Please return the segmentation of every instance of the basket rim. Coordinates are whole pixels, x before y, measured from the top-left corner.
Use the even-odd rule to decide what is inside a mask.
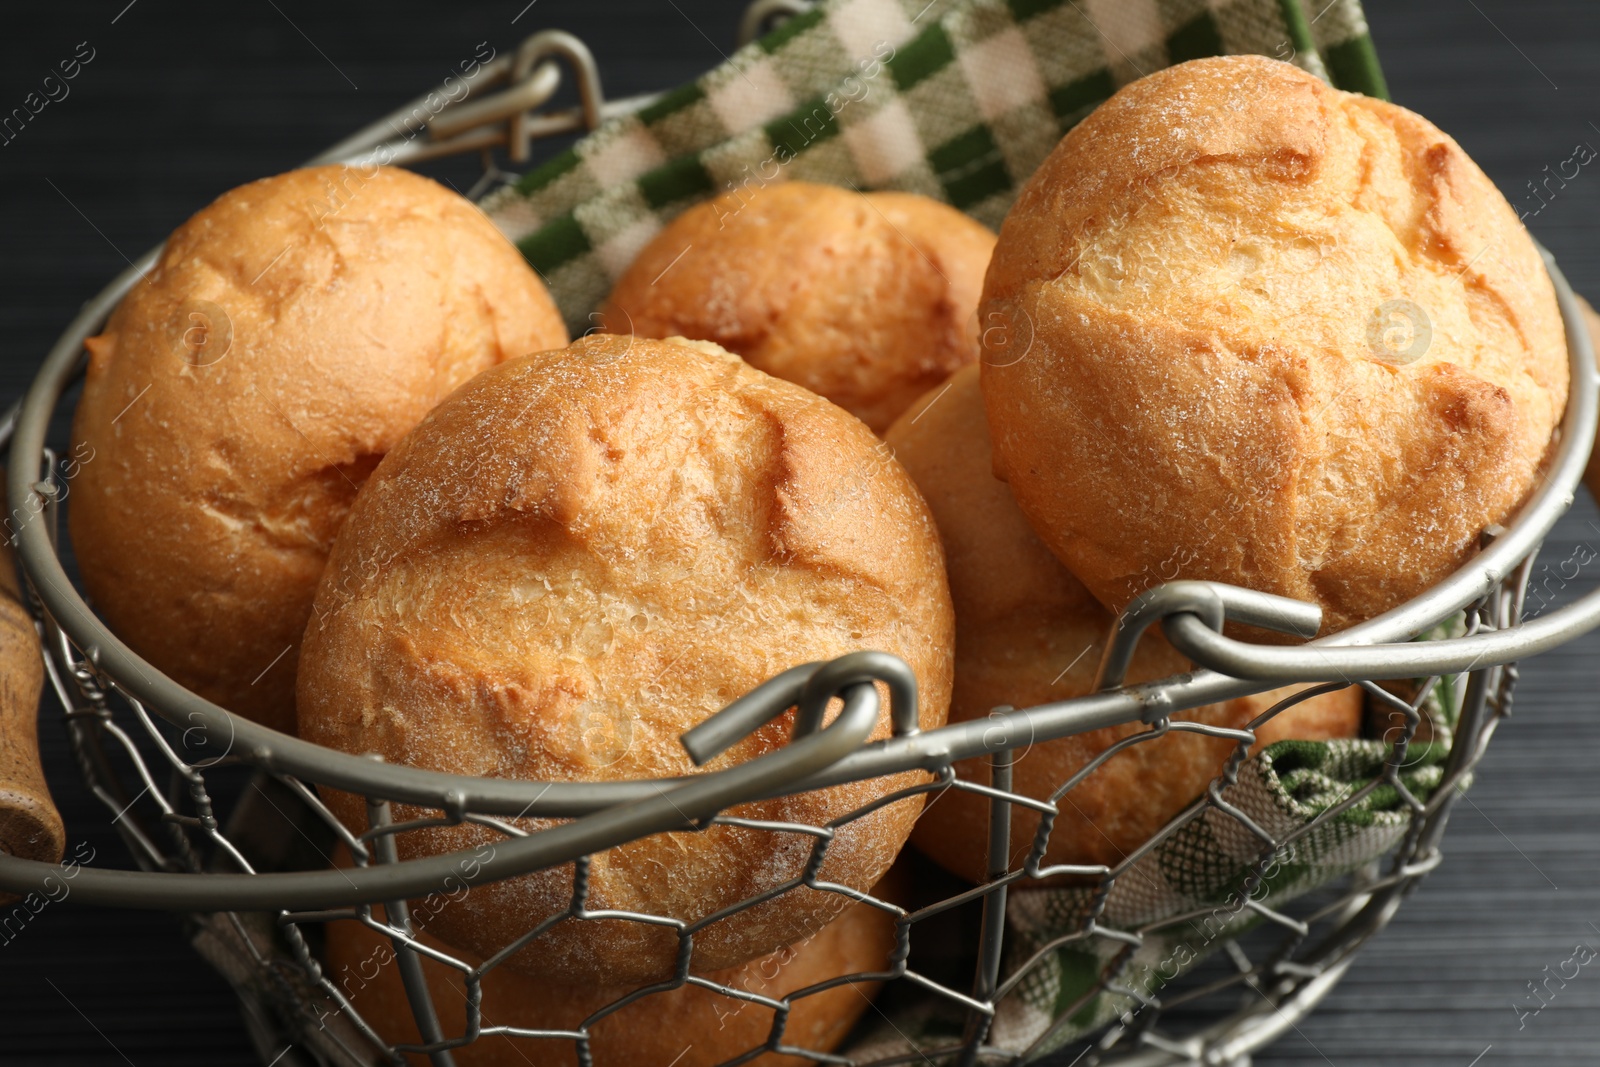
[[[201,727],[209,738],[228,738],[228,750],[263,769],[370,796],[444,810],[468,810],[491,815],[573,817],[658,794],[663,787],[725,773],[718,771],[675,779],[644,779],[599,783],[480,778],[383,763],[295,738],[242,718],[179,685],[133,652],[96,615],[67,578],[52,537],[54,521],[32,521],[55,508],[55,489],[47,482],[45,441],[53,413],[84,365],[83,344],[160,255],[158,246],[124,271],[84,306],[53,347],[16,412],[7,473],[7,495],[12,517],[26,516],[13,536],[19,562],[51,621],[126,693],[181,728]],[[1250,680],[1203,669],[1133,686],[1126,686],[862,745],[824,770],[781,790],[790,793],[911,770],[936,770],[959,760],[1110,726],[1128,724],[1306,679],[1274,674],[1270,663]],[[1570,384],[1557,452],[1544,481],[1495,540],[1439,584],[1389,612],[1302,647],[1321,648],[1406,642],[1487,593],[1533,552],[1573,500],[1593,442],[1600,378],[1575,295],[1548,252],[1540,248],[1562,310],[1567,332]],[[1545,648],[1600,624],[1600,595],[1590,595],[1545,616]],[[1462,653],[1447,674],[1512,660],[1527,651],[1518,644],[1507,654]],[[1272,653],[1275,646],[1233,645]]]

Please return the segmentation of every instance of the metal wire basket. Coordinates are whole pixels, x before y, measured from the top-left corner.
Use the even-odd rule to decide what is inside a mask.
[[[1572,291],[1547,256],[1569,336],[1572,386],[1556,453],[1538,490],[1508,525],[1485,532],[1483,547],[1467,565],[1412,601],[1356,627],[1303,646],[1255,646],[1222,635],[1225,620],[1315,634],[1315,607],[1215,583],[1173,582],[1142,595],[1112,628],[1097,693],[919,733],[914,681],[902,662],[874,652],[796,668],[762,685],[683,736],[684,747],[701,763],[796,705],[803,710],[788,746],[727,770],[665,781],[582,783],[479,779],[390,765],[321,748],[238,718],[168,680],[103,626],[69,580],[61,562],[59,514],[69,486],[46,440],[52,418],[84,365],[83,344],[155,258],[154,250],[89,302],[52,349],[26,398],[0,426],[11,442],[7,490],[21,566],[31,586],[45,642],[47,671],[85,781],[105,806],[139,870],[80,869],[72,891],[84,903],[188,912],[196,945],[236,986],[262,1060],[286,1065],[404,1063],[407,1053],[449,1067],[455,1050],[497,1033],[566,1045],[587,1065],[593,1025],[638,997],[691,984],[774,1013],[768,1036],[732,1063],[773,1051],[833,1062],[1018,1062],[1051,1047],[1061,1026],[1093,996],[1115,994],[1127,1007],[1085,1036],[1084,1064],[1244,1064],[1317,1004],[1440,857],[1439,842],[1456,796],[1510,705],[1518,661],[1600,625],[1600,592],[1532,620],[1523,620],[1523,591],[1540,542],[1571,503],[1596,432],[1595,363]],[[886,971],[835,976],[780,998],[719,985],[693,972],[693,936],[706,922],[588,908],[582,875],[592,855],[639,837],[737,822],[728,810],[748,801],[909,771],[929,772],[915,793],[962,788],[989,799],[991,880],[911,907],[821,882],[816,874],[835,831],[865,809],[824,827],[764,823],[762,831],[808,835],[814,861],[791,884],[859,899],[895,918],[898,946]],[[672,980],[620,997],[569,1030],[522,1030],[482,1018],[478,982],[498,964],[472,965],[417,940],[405,902],[570,862],[581,875],[562,921],[629,920],[669,927],[681,944]],[[1110,929],[1091,906],[1079,927],[1002,975],[1007,895],[1056,876],[1075,875],[1102,904],[1141,856],[1188,823],[1209,816],[1232,819],[1256,842],[1235,909],[1261,926],[1249,936],[1229,925],[1216,966],[1169,981],[1156,994],[1123,984],[1128,959],[1152,929]],[[1121,724],[1145,724],[1101,756],[1182,729],[1235,741],[1213,787],[1145,846],[1114,867],[1042,867],[1044,835],[1072,779],[1047,803],[1010,792],[1012,754],[1038,742]],[[1292,834],[1275,836],[1228,802],[1226,791],[1255,734],[1173,719],[1179,712],[1292,682],[1321,683],[1294,699],[1353,684],[1403,720],[1381,771],[1363,788]],[[532,138],[580,130],[649,100],[604,101],[592,57],[569,34],[541,33],[475,75],[479,87],[506,80],[510,87],[439,114],[426,137],[388,144],[394,163],[499,146],[521,162]],[[856,1060],[793,1045],[784,1029],[792,1005],[843,983],[871,981],[955,1008],[965,1028],[941,1044]],[[1248,892],[1294,841],[1379,787],[1399,790],[1409,810],[1404,834],[1388,856],[1285,908],[1262,906]],[[387,1044],[324,970],[315,950],[320,925],[356,920],[390,942],[421,1041],[405,1047]],[[1111,945],[1099,974],[1053,1025],[1020,1050],[991,1042],[996,1007],[1051,950],[1067,942]],[[1443,680],[1460,696],[1440,784],[1423,802],[1400,783],[1425,699]],[[454,854],[398,861],[398,837],[437,823],[474,822],[503,835],[487,861]],[[969,980],[935,974],[915,961],[929,925],[965,907],[980,931],[962,958]],[[1120,685],[1136,641],[1154,623],[1202,669],[1140,686]],[[467,989],[464,1029],[446,1032],[421,970],[424,957],[456,967]],[[1040,841],[1021,866],[1007,862],[1010,818],[1018,803],[1045,813]],[[42,888],[58,868],[0,854],[0,887],[19,893]],[[318,787],[366,796],[370,830],[354,835],[322,805]],[[393,139],[388,117],[311,162],[354,160]],[[581,106],[534,114],[558,89],[560,60],[572,68]],[[880,711],[875,679],[889,685],[894,736],[867,743]],[[957,779],[952,764],[978,756],[991,761],[991,788]],[[745,18],[746,37],[794,4],[761,2]],[[392,821],[395,803],[435,812],[431,820]],[[513,820],[534,816],[565,821],[530,834]],[[355,865],[331,870],[326,857],[338,842]],[[820,706],[837,695],[844,710],[823,727]],[[1412,640],[1454,619],[1457,637]],[[1404,700],[1383,679],[1414,679]]]

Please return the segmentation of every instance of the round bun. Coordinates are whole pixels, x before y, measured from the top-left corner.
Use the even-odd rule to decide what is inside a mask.
[[[995,477],[977,365],[959,370],[948,382],[928,392],[889,429],[885,441],[917,485],[932,512],[945,550],[950,588],[959,632],[956,648],[958,662],[971,665],[992,664],[1003,674],[1010,666],[1069,653],[1051,673],[1053,678],[1084,646],[1034,646],[1034,640],[1017,645],[1020,633],[1049,643],[1053,626],[1064,618],[1084,618],[1109,626],[1110,617],[1082,584],[1055,558],[1029,527],[1006,484]],[[956,670],[954,703],[970,703],[959,696],[966,672]]]
[[[902,657],[919,679],[923,728],[942,725],[948,708],[953,620],[937,531],[909,476],[859,421],[800,387],[769,377],[712,344],[594,334],[565,349],[511,362],[482,374],[438,407],[382,464],[363,490],[337,542],[306,637],[298,689],[301,736],[336,748],[445,772],[539,780],[608,780],[669,777],[694,772],[679,735],[760,683],[793,666],[870,648]],[[717,824],[703,831],[651,836],[594,857],[587,904],[696,921],[803,874],[814,840],[805,835]],[[622,920],[558,923],[511,960],[533,973],[607,982],[658,980],[673,973],[678,938],[670,929]],[[571,902],[571,865],[476,888],[433,929],[450,942],[489,956]],[[698,971],[732,967],[817,930],[839,912],[844,896],[798,887],[694,932],[692,966]],[[837,827],[818,877],[864,891],[888,869],[923,803],[919,794]],[[744,817],[822,825],[927,777],[914,772],[736,808]],[[402,856],[472,848],[498,835],[466,824],[404,834]],[[707,765],[723,768],[784,746],[793,726],[787,713]],[[355,799],[333,795],[329,803],[352,827],[365,822]],[[887,698],[874,738],[889,733]]]
[[[1125,87],[1071,131],[1028,182],[1006,220],[985,285],[983,386],[1000,474],[1047,545],[1104,604],[1115,609],[1167,577],[1219,580],[1321,604],[1326,633],[1383,612],[1418,594],[1467,560],[1485,526],[1505,520],[1533,487],[1564,405],[1569,380],[1562,323],[1540,256],[1504,198],[1454,141],[1417,115],[1381,101],[1337,91],[1290,65],[1254,56],[1184,62]]]
[[[1596,350],[1596,357],[1600,360],[1600,316],[1584,298],[1577,297],[1592,347]],[[1591,494],[1600,502],[1600,448],[1591,452],[1584,479]]]
[[[729,193],[689,209],[654,237],[619,281],[602,314],[607,330],[658,338],[679,335],[716,342],[767,373],[802,385],[846,408],[880,434],[911,402],[958,367],[976,361],[978,349],[976,308],[995,237],[991,231],[949,206],[920,195],[896,192],[859,193],[828,185],[789,182]]]
[[[15,558],[9,544],[0,541],[0,851],[17,858],[52,864],[62,861],[65,843],[64,822],[52,799],[42,765],[38,736],[39,702],[44,680],[44,669],[39,632],[19,586]],[[20,898],[0,892],[0,905],[13,903]]]
[[[998,706],[1028,707],[1091,693],[1103,645],[1114,620],[1036,538],[1006,487],[994,475],[977,367],[959,371],[944,388],[931,392],[890,429],[886,439],[923,492],[946,546],[957,630],[951,722],[982,718]],[[1048,863],[1115,864],[1199,796],[1220,772],[1234,742],[1176,731],[1116,755],[1061,799],[1046,858]],[[912,835],[917,847],[950,871],[975,882],[987,879],[988,798],[953,789],[930,800]],[[1038,744],[1019,751],[1012,786],[1019,793],[1044,800],[1114,741],[1145,728],[1135,723]],[[1288,737],[1310,740],[1354,736],[1361,726],[1360,690],[1352,688],[1310,698],[1277,714],[1257,731],[1257,748]],[[1174,718],[1239,729],[1300,687],[1291,687],[1180,713]],[[1137,647],[1128,680],[1134,684],[1186,672],[1191,664],[1152,630]],[[1025,860],[1040,819],[1033,809],[1012,808],[1012,867]],[[985,784],[991,780],[987,760],[957,763],[958,776]]]
[[[773,1029],[774,1013],[765,1006],[692,984],[638,999],[590,1026],[590,1049],[595,1067],[647,1066],[711,1067],[764,1044]],[[775,1000],[828,979],[887,969],[896,940],[894,915],[870,905],[851,902],[837,919],[809,938],[739,966],[703,975],[713,983]],[[326,975],[387,1043],[421,1044],[389,938],[360,923],[341,921],[327,925]],[[633,992],[635,987],[546,982],[500,967],[482,977],[481,1025],[568,1031],[579,1029],[587,1017]],[[878,983],[852,983],[795,999],[785,1022],[784,1044],[814,1051],[833,1051],[870,1004]],[[459,1067],[577,1067],[576,1041],[562,1038],[520,1038],[486,1036],[453,1052]],[[462,972],[424,956],[422,967],[445,1037],[465,1034],[467,986]],[[762,1067],[797,1067],[810,1059],[768,1053],[750,1061]],[[476,968],[482,960],[421,933],[419,940]],[[409,1061],[423,1067],[427,1058],[413,1055]]]
[[[175,231],[147,279],[133,286],[100,336],[89,341],[89,370],[73,428],[81,470],[72,487],[69,516],[73,546],[95,607],[125,642],[165,674],[220,705],[278,729],[292,730],[296,652],[329,549],[358,488],[387,451],[456,385],[503,359],[566,343],[565,327],[537,276],[478,209],[432,181],[399,170],[326,167],[266,178],[226,193]]]

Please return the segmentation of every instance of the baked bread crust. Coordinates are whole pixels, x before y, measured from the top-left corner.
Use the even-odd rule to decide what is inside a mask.
[[[775,1017],[768,1007],[691,984],[640,999],[592,1024],[589,1049],[597,1067],[636,1065],[711,1067],[766,1042]],[[751,995],[777,999],[842,975],[888,970],[896,939],[894,915],[870,905],[851,902],[837,919],[809,938],[742,965],[706,975],[707,979]],[[327,925],[326,974],[385,1041],[421,1044],[389,938],[360,923],[341,921]],[[633,987],[544,982],[501,967],[482,977],[480,1012],[483,1025],[566,1031],[579,1029],[590,1015],[634,991]],[[838,986],[794,1000],[785,1022],[785,1045],[831,1052],[870,1005],[877,982]],[[453,1052],[459,1067],[577,1067],[574,1042],[567,1039],[523,1039],[489,1035]],[[421,964],[445,1036],[465,1034],[467,983],[460,972],[424,956]],[[799,1067],[810,1059],[766,1053],[749,1062],[761,1067]],[[483,961],[422,932],[421,942],[479,967]],[[426,1065],[426,1057],[412,1056],[411,1062]]]
[[[995,235],[949,205],[915,194],[891,192],[860,193],[828,185],[787,182],[729,193],[689,209],[652,239],[617,283],[601,315],[608,331],[660,338],[679,335],[716,342],[769,374],[801,384],[852,412],[879,434],[920,394],[978,356],[976,309]]]
[[[388,455],[360,494],[334,550],[306,636],[298,688],[301,736],[347,752],[375,752],[391,762],[465,774],[567,781],[661,778],[694,772],[678,735],[783,669],[865,648],[903,657],[919,678],[923,728],[941,726],[948,711],[952,617],[937,531],[908,475],[859,421],[800,387],[769,377],[711,344],[595,334],[567,348],[496,366],[460,389]],[[806,835],[718,824],[703,831],[656,835],[593,857],[587,906],[636,910],[693,921],[802,875],[814,841]],[[659,980],[673,971],[678,938],[664,927],[608,920],[558,923],[510,961],[531,973],[607,982]],[[489,956],[570,903],[571,865],[476,888],[431,928],[450,942]],[[800,887],[696,931],[692,966],[698,971],[734,966],[815,931],[837,914],[846,897]],[[889,868],[923,803],[919,794],[837,827],[819,877],[865,891]],[[739,807],[737,815],[821,825],[927,776],[917,772]],[[405,834],[402,857],[471,848],[499,835],[468,824]],[[707,765],[714,770],[782,747],[792,729],[790,712]],[[355,798],[330,794],[329,805],[352,827],[366,818]],[[887,700],[875,737],[889,731]]]
[[[1585,298],[1577,297],[1581,312],[1592,347],[1596,349],[1596,358],[1600,361],[1600,316]],[[1600,449],[1591,452],[1584,477],[1585,483],[1596,500],[1600,500]]]
[[[541,281],[475,206],[432,181],[401,170],[328,167],[290,172],[232,189],[174,232],[156,268],[123,299],[102,335],[89,341],[89,373],[74,422],[75,455],[90,455],[71,487],[70,530],[83,578],[97,609],[123,640],[162,672],[216,703],[277,729],[292,731],[296,652],[328,550],[357,489],[386,451],[453,387],[502,359],[566,343],[565,328]]]
[[[38,738],[39,702],[45,678],[40,635],[20,589],[15,557],[9,544],[0,542],[0,850],[11,856],[46,863],[60,863],[64,854],[65,832],[63,820],[53,801],[43,769]],[[11,894],[0,894],[0,906],[19,899]]]
[[[1227,582],[1321,603],[1328,633],[1411,599],[1467,559],[1485,526],[1505,520],[1532,488],[1565,405],[1568,372],[1561,319],[1538,253],[1504,198],[1454,141],[1419,116],[1384,102],[1337,91],[1292,66],[1259,57],[1227,57],[1189,61],[1128,85],[1067,135],[1024,188],[1005,223],[985,285],[983,387],[995,436],[996,466],[1041,537],[1104,604],[1115,609],[1158,581],[1157,573]]]
[[[1035,536],[1006,486],[994,477],[978,367],[969,367],[919,401],[890,430],[885,438],[925,495],[945,545],[957,630],[951,722],[983,718],[1000,704],[1023,708],[1089,694],[1113,619]],[[1235,746],[1232,741],[1173,731],[1158,739],[1139,743],[1114,757],[1060,799],[1046,863],[1116,864],[1206,790]],[[930,799],[912,835],[917,848],[954,873],[977,883],[987,879],[988,798],[953,789]],[[1036,744],[1019,750],[1012,774],[1015,792],[1043,800],[1112,743],[1146,728],[1137,723]],[[1353,736],[1361,729],[1362,699],[1357,688],[1307,698],[1278,714],[1257,731],[1256,748],[1287,738],[1313,740]],[[1180,713],[1175,718],[1239,729],[1300,687],[1291,687]],[[1141,639],[1129,671],[1130,684],[1188,672],[1192,665],[1153,630]],[[1033,808],[1012,807],[1011,861],[1014,868],[1027,859],[1040,818]],[[961,779],[990,784],[987,760],[968,760],[955,767]]]

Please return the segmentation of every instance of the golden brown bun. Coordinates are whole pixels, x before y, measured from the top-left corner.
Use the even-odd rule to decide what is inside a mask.
[[[716,342],[767,373],[801,384],[854,413],[879,434],[921,393],[978,356],[976,308],[995,235],[950,206],[916,194],[893,192],[859,193],[827,185],[791,182],[730,193],[687,210],[650,242],[618,282],[603,313],[605,329],[659,338],[679,335]]]
[[[944,389],[932,391],[889,430],[886,439],[923,492],[945,543],[957,627],[955,678],[950,721],[982,718],[998,705],[1024,707],[1089,694],[1112,618],[1035,537],[1005,485],[994,477],[977,367],[959,371]],[[1172,733],[1119,754],[1063,797],[1046,858],[1048,863],[1113,864],[1130,852],[1204,791],[1234,747],[1232,742],[1186,733]],[[930,801],[913,834],[916,846],[949,870],[974,882],[986,879],[988,800],[970,793],[950,790]],[[1044,800],[1113,741],[1144,728],[1132,724],[1026,747],[1014,769],[1014,791]],[[1354,688],[1309,699],[1277,715],[1257,732],[1257,747],[1287,738],[1316,739],[1352,736],[1360,729],[1362,701]],[[1140,642],[1129,673],[1129,682],[1150,681],[1192,669],[1185,659],[1152,630]],[[1240,728],[1298,686],[1181,713],[1176,718]],[[1036,811],[1012,808],[1012,866],[1025,860],[1039,822]],[[990,776],[986,759],[957,764],[960,777],[988,784]]]
[[[52,799],[41,763],[37,727],[44,672],[40,639],[32,616],[22,602],[11,546],[0,541],[0,851],[12,856],[47,863],[60,863],[64,852],[65,837],[63,820]],[[17,898],[0,893],[0,903]],[[44,521],[38,515],[30,521]]]
[[[997,464],[1041,538],[1106,606],[1120,607],[1169,573],[1242,585],[1322,604],[1325,633],[1382,612],[1421,592],[1467,559],[1486,525],[1504,520],[1530,490],[1562,412],[1569,380],[1561,320],[1540,257],[1506,201],[1454,141],[1420,117],[1382,101],[1337,91],[1292,66],[1257,56],[1185,62],[1127,86],[1068,134],[1027,184],[1006,220],[986,282],[983,382]],[[1431,324],[1431,341],[1417,359],[1422,332],[1407,333],[1405,316]]]
[[[918,487],[932,511],[942,540],[958,628],[957,657],[964,657],[969,646],[1002,625],[1018,633],[1039,631],[1066,615],[1108,617],[1084,586],[1052,555],[1027,524],[1006,484],[993,476],[991,448],[976,364],[956,372],[946,383],[927,392],[885,433],[885,440]],[[1009,637],[996,640],[992,651],[1002,656],[1010,647]],[[975,660],[984,663],[994,658],[986,653]]]
[[[591,1025],[590,1048],[596,1067],[707,1067],[763,1045],[771,1033],[775,1013],[770,1008],[692,984],[639,999]],[[890,913],[866,904],[850,903],[840,916],[809,938],[742,965],[704,975],[710,981],[762,997],[778,999],[817,983],[846,975],[887,970],[895,942],[895,919]],[[353,921],[338,921],[327,925],[326,974],[387,1043],[421,1043],[388,936]],[[574,1031],[592,1013],[635,991],[632,985],[599,986],[541,981],[501,966],[482,978],[481,1025]],[[879,983],[841,985],[794,1001],[785,1024],[783,1043],[815,1051],[833,1051],[868,1007]],[[574,1040],[519,1038],[495,1034],[454,1051],[459,1067],[571,1067],[577,1063]],[[423,967],[444,1037],[465,1035],[467,986],[463,972],[424,956]],[[477,968],[482,960],[422,933],[418,940]],[[765,1067],[800,1065],[810,1059],[768,1053],[749,1062]],[[407,1062],[425,1066],[427,1058],[413,1054]],[[374,916],[383,922],[383,909],[375,907]]]
[[[1580,305],[1592,346],[1596,349],[1596,357],[1600,360],[1600,317],[1586,299],[1578,296],[1577,300]],[[1594,497],[1600,501],[1600,450],[1592,451],[1584,477],[1585,483]]]
[[[148,280],[132,287],[101,336],[91,339],[88,376],[74,424],[75,440],[93,450],[74,486],[69,511],[73,544],[95,607],[124,641],[163,672],[216,703],[277,729],[292,730],[296,651],[332,540],[360,485],[388,449],[456,385],[505,358],[565,343],[565,327],[539,279],[481,212],[456,194],[406,171],[330,167],[289,172],[229,191],[176,230]]]
[[[349,752],[379,752],[387,761],[459,773],[544,780],[611,780],[686,775],[694,770],[678,736],[756,685],[794,665],[872,648],[905,658],[919,679],[923,728],[943,724],[948,709],[952,615],[936,529],[909,476],[859,421],[800,387],[769,377],[711,344],[595,334],[564,349],[501,365],[461,388],[390,453],[358,498],[332,556],[306,637],[298,688],[301,736]],[[693,921],[803,874],[812,838],[722,825],[701,832],[654,836],[594,857],[588,907],[634,909]],[[613,920],[556,926],[512,961],[535,972],[612,982],[670,975],[678,941],[668,929]],[[573,868],[568,866],[478,888],[442,916],[433,932],[487,956],[569,903]],[[816,930],[836,914],[844,898],[800,887],[694,934],[696,970],[735,966]],[[920,795],[839,827],[819,876],[865,890],[889,867],[922,805]],[[924,777],[915,773],[737,808],[744,816],[820,825]],[[401,854],[422,855],[472,847],[497,835],[465,825],[404,835]],[[792,726],[785,714],[707,766],[724,767],[782,747]],[[365,814],[348,796],[329,801],[353,827]],[[874,738],[890,729],[886,706]]]

